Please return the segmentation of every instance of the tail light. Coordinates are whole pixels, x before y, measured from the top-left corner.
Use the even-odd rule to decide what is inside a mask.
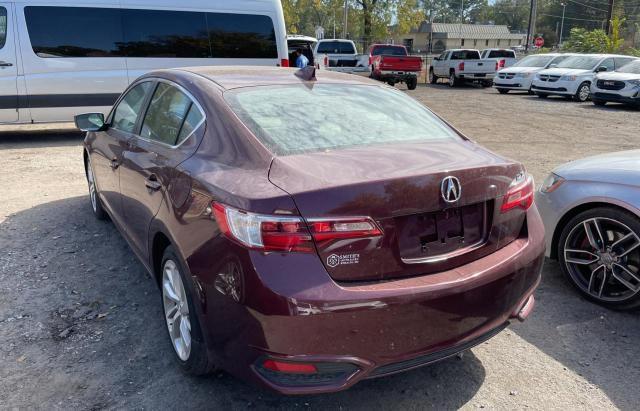
[[[215,202],[213,206],[213,214],[222,233],[229,238],[238,242],[250,248],[266,251],[285,252],[301,252],[310,253],[315,251],[313,241],[324,243],[340,239],[352,239],[381,236],[382,232],[375,222],[368,217],[356,218],[316,219],[309,220],[308,225],[301,217],[265,215],[247,212]]]
[[[464,71],[465,66],[464,62],[460,62],[458,66],[459,71]]]
[[[281,59],[281,67],[289,67],[289,60],[287,59]]]
[[[329,66],[329,60],[328,56],[325,56],[324,59],[324,66],[327,67]]]
[[[526,174],[522,174],[521,177],[516,178],[505,196],[504,196],[501,208],[501,213],[505,213],[513,209],[519,208],[525,210],[529,209],[533,203],[534,199],[534,182],[532,177]]]
[[[506,60],[502,59],[498,61],[498,65],[497,68],[504,68],[506,63]]]
[[[251,248],[267,251],[288,252],[313,252],[314,248],[311,236],[303,220],[299,217],[261,215],[242,211],[219,203],[213,203],[214,216],[222,233],[231,239]]]

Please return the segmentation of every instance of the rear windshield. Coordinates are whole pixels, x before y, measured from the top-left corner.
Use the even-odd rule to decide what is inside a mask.
[[[324,54],[356,54],[353,44],[349,42],[339,41],[327,41],[325,42],[320,42],[318,46],[317,53]]]
[[[550,63],[554,56],[544,55],[537,55],[535,56],[529,56],[524,58],[513,65],[513,67],[546,67]]]
[[[376,56],[380,55],[404,56],[407,55],[406,49],[404,47],[394,46],[377,46],[372,51],[372,55]]]
[[[489,52],[488,58],[515,58],[515,52],[511,50],[493,50]]]
[[[623,66],[617,70],[616,71],[618,72],[625,73],[640,74],[640,60],[636,60]]]
[[[558,68],[581,69],[585,70],[589,70],[594,69],[596,65],[602,58],[597,57],[585,56],[572,56],[563,61],[557,65]]]
[[[453,51],[450,60],[476,60],[480,59],[480,53],[476,50],[460,50],[458,51]]]
[[[231,108],[264,145],[276,155],[283,155],[330,150],[339,148],[411,141],[415,142],[458,138],[457,134],[423,106],[401,92],[376,86],[335,84],[319,84],[311,86],[301,85],[244,88],[225,93],[225,97]]]

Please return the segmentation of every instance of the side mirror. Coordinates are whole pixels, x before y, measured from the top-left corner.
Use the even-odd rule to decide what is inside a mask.
[[[105,123],[104,114],[102,113],[86,113],[86,114],[75,115],[75,123],[76,127],[82,131],[92,132],[101,131],[105,130],[107,127]]]
[[[608,71],[607,67],[603,66],[599,66],[596,70],[597,73],[601,72],[605,72]]]

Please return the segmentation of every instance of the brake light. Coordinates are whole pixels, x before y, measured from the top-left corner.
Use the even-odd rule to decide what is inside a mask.
[[[327,241],[342,239],[350,239],[381,236],[383,231],[369,218],[354,218],[352,219],[346,218],[344,219],[313,219],[309,220],[309,229],[314,240],[319,243]]]
[[[281,59],[281,67],[289,67],[289,60],[287,59]]]
[[[328,56],[325,56],[323,60],[324,62],[324,66],[327,67],[329,66],[329,60]]]
[[[314,364],[302,363],[291,362],[287,362],[270,359],[267,359],[263,362],[262,367],[271,371],[293,374],[314,374],[318,372],[317,368]]]
[[[229,238],[251,248],[265,251],[286,252],[313,252],[314,248],[311,236],[302,218],[298,217],[262,215],[243,211],[218,203],[213,203],[213,210],[214,217],[222,233]]]
[[[498,61],[498,68],[504,68],[504,67],[506,63],[507,62],[503,59],[502,59]]]
[[[526,210],[530,208],[534,200],[534,182],[531,176],[523,174],[522,177],[516,178],[512,184],[512,186],[503,198],[501,209],[501,213],[507,212],[513,209],[519,208]]]
[[[464,62],[460,62],[458,66],[459,71],[464,71],[465,66]]]

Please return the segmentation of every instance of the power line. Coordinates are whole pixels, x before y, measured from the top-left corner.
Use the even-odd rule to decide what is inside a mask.
[[[584,21],[601,22],[606,20],[604,19],[589,19],[577,18],[565,17],[565,19],[570,20]],[[543,13],[539,13],[539,15],[550,17],[553,17],[561,19],[563,17],[562,16],[547,14]]]
[[[569,1],[578,4],[582,6],[596,10],[602,11],[604,12],[608,12],[608,10],[595,7],[592,6],[575,0],[567,0]]]

